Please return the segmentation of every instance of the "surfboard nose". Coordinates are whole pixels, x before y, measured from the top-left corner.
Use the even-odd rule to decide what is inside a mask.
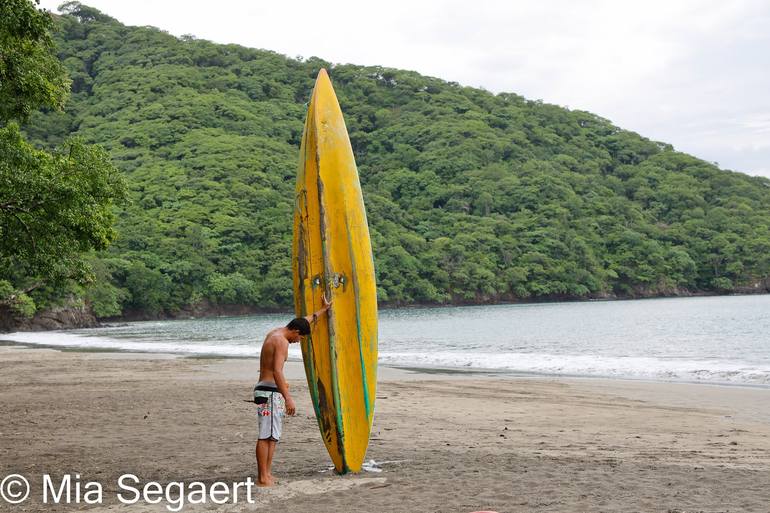
[[[321,68],[318,73],[314,87],[313,94],[313,101],[316,103],[329,101],[333,99],[334,103],[337,103],[336,95],[333,88],[330,78],[325,68]]]

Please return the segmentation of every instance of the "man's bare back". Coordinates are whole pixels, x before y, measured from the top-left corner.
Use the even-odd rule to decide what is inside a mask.
[[[281,334],[281,328],[277,328],[272,330],[267,334],[263,343],[260,355],[260,369],[259,380],[275,382],[273,369],[275,364],[275,356],[277,351],[283,346],[286,350],[286,355],[288,355],[288,346],[289,342],[287,338]],[[281,363],[285,363],[285,359]]]
[[[263,343],[260,355],[260,382],[269,382],[274,383],[278,390],[284,397],[286,404],[286,413],[289,415],[294,415],[296,411],[295,403],[289,392],[289,386],[283,372],[284,365],[288,358],[288,347],[291,342],[299,342],[300,338],[299,332],[291,330],[286,327],[282,327],[271,330],[267,335]]]

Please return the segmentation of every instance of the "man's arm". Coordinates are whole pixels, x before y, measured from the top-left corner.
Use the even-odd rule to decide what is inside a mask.
[[[305,318],[309,323],[313,323],[317,321],[320,317],[322,315],[328,311],[331,306],[331,303],[327,301],[324,294],[323,299],[324,306],[320,309],[314,313],[305,317]]]
[[[286,410],[289,415],[294,415],[296,411],[296,406],[294,401],[289,392],[288,383],[283,372],[284,365],[288,356],[288,341],[285,339],[275,346],[276,348],[273,361],[273,374],[277,388],[284,398],[286,403]]]

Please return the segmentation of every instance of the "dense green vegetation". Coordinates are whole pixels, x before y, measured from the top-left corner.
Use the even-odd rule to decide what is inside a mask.
[[[0,0],[0,318],[32,316],[38,306],[31,295],[34,290],[39,299],[60,296],[72,287],[92,282],[92,272],[83,257],[85,252],[105,249],[116,234],[111,226],[114,218],[113,201],[123,198],[123,180],[103,149],[85,144],[81,140],[61,138],[62,144],[51,152],[36,149],[23,138],[18,123],[26,121],[32,112],[40,108],[60,110],[69,92],[70,82],[54,51],[50,34],[54,22],[50,14],[37,10],[29,0]],[[51,288],[59,290],[52,295]]]
[[[620,128],[592,114],[528,100],[514,94],[495,94],[403,70],[331,64],[316,58],[294,60],[272,52],[174,37],[151,27],[127,27],[91,8],[74,3],[66,4],[56,37],[59,56],[72,78],[72,94],[65,111],[35,115],[24,130],[42,147],[57,145],[72,134],[105,147],[126,179],[131,203],[118,210],[117,241],[93,260],[98,281],[87,293],[99,316],[136,312],[161,315],[204,304],[241,304],[267,308],[291,305],[290,245],[294,179],[306,103],[319,67],[328,68],[346,118],[359,167],[372,235],[381,301],[392,304],[499,301],[526,298],[633,296],[698,291],[729,292],[770,277],[770,180],[727,171]]]

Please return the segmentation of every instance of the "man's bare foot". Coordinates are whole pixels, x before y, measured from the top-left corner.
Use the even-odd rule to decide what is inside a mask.
[[[256,486],[261,487],[269,487],[277,485],[280,482],[273,477],[274,476],[270,476],[263,480],[257,480],[256,485]]]

